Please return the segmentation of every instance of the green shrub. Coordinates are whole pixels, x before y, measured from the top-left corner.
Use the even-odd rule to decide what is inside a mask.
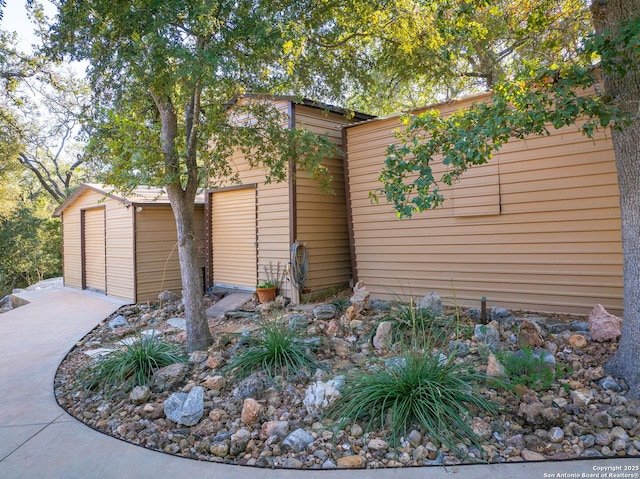
[[[548,389],[557,378],[571,373],[570,367],[562,364],[553,364],[544,362],[542,352],[537,354],[528,348],[523,348],[521,353],[515,353],[507,351],[498,352],[496,356],[505,369],[505,373],[512,384],[520,384],[537,391]]]
[[[178,346],[167,343],[153,336],[140,338],[135,343],[126,345],[119,349],[113,351],[82,370],[80,376],[82,384],[88,389],[96,389],[100,387],[106,390],[123,390],[132,389],[136,386],[148,384],[154,372],[163,367],[180,362],[185,362],[187,358]]]
[[[279,375],[294,375],[303,368],[307,367],[313,370],[317,367],[316,359],[306,350],[315,348],[315,345],[304,343],[299,327],[290,323],[281,317],[277,317],[270,320],[260,320],[257,335],[249,338],[245,350],[236,355],[227,366],[228,371],[233,373],[239,380],[261,369],[271,377]]]
[[[439,353],[431,354],[414,348],[406,351],[400,360],[374,370],[358,370],[347,376],[341,395],[330,411],[331,417],[346,422],[365,421],[367,429],[390,430],[393,443],[398,444],[398,438],[416,424],[420,425],[435,441],[443,444],[455,452],[461,453],[457,445],[461,441],[481,447],[468,422],[473,415],[478,413],[495,414],[498,408],[478,393],[476,386],[487,378],[484,374],[477,372],[462,364],[454,364],[449,357],[446,361]]]
[[[391,309],[390,315],[382,320],[392,322],[392,326],[393,342],[409,339],[409,344],[414,345],[424,345],[428,342],[434,343],[432,340],[434,335],[441,339],[445,337],[443,333],[451,330],[453,326],[451,318],[439,315],[429,309],[421,308],[417,306],[413,300],[408,303],[396,303]]]
[[[346,310],[350,305],[351,303],[349,298],[345,297],[334,297],[330,302],[338,311],[342,312]]]

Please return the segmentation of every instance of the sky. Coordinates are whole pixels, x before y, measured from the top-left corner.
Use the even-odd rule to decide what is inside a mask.
[[[30,51],[32,45],[36,42],[36,38],[33,34],[33,26],[28,20],[25,7],[27,0],[6,0],[6,5],[4,9],[2,22],[0,20],[0,26],[3,30],[18,32],[19,46],[25,51]],[[48,15],[54,16],[55,12],[55,6],[46,0],[41,0]]]

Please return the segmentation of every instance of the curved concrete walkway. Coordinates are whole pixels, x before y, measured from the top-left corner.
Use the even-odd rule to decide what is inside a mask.
[[[269,470],[200,462],[155,452],[123,442],[90,429],[70,416],[56,404],[52,390],[55,371],[69,349],[99,322],[117,309],[121,304],[97,295],[63,288],[25,293],[20,295],[31,303],[0,316],[0,479],[35,478],[63,479],[182,478],[289,478],[399,479],[420,478],[517,478],[578,477],[600,473],[599,478],[612,477],[597,468],[640,465],[640,459],[627,459],[462,466],[453,468],[442,467],[374,470],[327,470],[323,471]],[[638,471],[629,471],[637,475],[617,477],[638,477]]]

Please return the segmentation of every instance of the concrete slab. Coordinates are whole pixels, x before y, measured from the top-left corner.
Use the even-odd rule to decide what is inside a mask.
[[[254,293],[240,292],[235,292],[226,296],[206,310],[206,314],[208,318],[215,318],[229,311],[234,310],[239,308],[252,299]]]
[[[0,462],[43,429],[47,424],[42,425],[34,425],[14,426],[2,429],[3,434],[0,434]]]

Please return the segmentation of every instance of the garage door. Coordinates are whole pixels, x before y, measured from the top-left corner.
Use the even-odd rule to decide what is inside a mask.
[[[213,281],[216,286],[229,286],[247,289],[255,289],[257,278],[256,208],[256,199],[255,188],[248,188],[212,193],[212,233]]]
[[[84,221],[83,238],[83,268],[84,276],[83,287],[106,293],[106,272],[105,237],[105,212],[104,208],[83,210]]]

